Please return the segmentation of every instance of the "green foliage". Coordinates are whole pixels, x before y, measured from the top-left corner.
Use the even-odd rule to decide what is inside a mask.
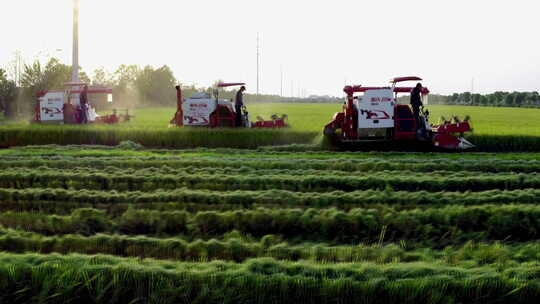
[[[459,94],[456,93],[447,97],[445,104],[454,105],[458,105],[462,104],[478,106],[489,106],[528,107],[540,107],[540,96],[538,92],[504,92],[498,91],[494,93],[485,95],[477,94],[471,94],[467,92]]]
[[[59,59],[55,58],[51,58],[44,66],[38,59],[31,64],[25,64],[21,79],[22,95],[22,99],[25,105],[25,109],[28,114],[32,114],[36,96],[39,91],[48,90],[64,90],[64,83],[71,81],[71,66],[61,63]],[[86,74],[81,70],[80,75],[81,80],[88,80]]]
[[[156,69],[150,66],[147,66],[139,72],[135,81],[135,85],[142,100],[141,101],[144,105],[161,106],[174,106],[176,103],[176,94],[173,89],[177,83],[172,71],[167,65]]]
[[[123,141],[118,144],[117,148],[123,150],[140,150],[143,148],[142,145],[139,144],[129,140],[127,141]]]
[[[4,117],[8,119],[15,119],[15,103],[17,96],[18,91],[15,82],[7,78],[6,71],[0,68],[0,113],[3,113]]]

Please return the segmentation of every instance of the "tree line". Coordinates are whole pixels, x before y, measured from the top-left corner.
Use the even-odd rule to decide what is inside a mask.
[[[454,105],[490,106],[499,107],[540,107],[540,97],[539,92],[506,92],[498,91],[490,94],[472,94],[469,92],[459,93],[455,93],[444,98],[443,99],[443,104]]]
[[[176,105],[176,93],[174,88],[179,82],[175,77],[172,70],[166,65],[160,67],[131,65],[121,65],[113,72],[109,72],[103,68],[95,69],[90,77],[82,68],[79,74],[80,81],[96,87],[107,87],[113,89],[114,105],[109,105],[105,96],[90,96],[91,102],[100,110],[107,110],[112,107],[119,108],[150,107],[171,107]],[[17,82],[10,78],[6,70],[0,69],[0,114],[7,118],[28,117],[33,114],[37,93],[46,90],[63,90],[65,83],[71,80],[71,66],[61,63],[59,59],[52,58],[44,64],[37,60],[30,64],[24,64]],[[284,98],[277,95],[263,95],[245,94],[245,100],[252,103],[257,102],[271,103],[288,102],[337,102],[339,98],[326,96],[312,96],[308,98]],[[182,85],[184,97],[188,97],[197,92],[204,91],[213,96],[213,88]],[[220,98],[235,99],[236,88],[220,89]]]
[[[93,86],[104,87],[109,87],[113,89],[114,107],[119,108],[148,107],[168,107],[176,105],[176,95],[174,87],[179,83],[171,69],[166,65],[159,67],[131,65],[121,65],[112,73],[102,68],[95,70],[90,77],[82,68],[79,74],[80,80]],[[37,93],[44,90],[63,90],[65,83],[71,80],[71,66],[61,63],[57,58],[51,58],[47,63],[43,64],[38,60],[24,65],[17,82],[10,78],[5,70],[0,69],[0,114],[7,118],[28,117],[32,115]],[[434,94],[430,95],[429,104],[489,106],[531,107],[540,107],[540,96],[538,92],[498,92],[484,95],[465,92],[446,96]],[[284,97],[277,95],[263,95],[245,94],[245,100],[249,103],[337,103],[341,102],[343,98],[328,96],[312,96],[303,98],[295,97]],[[210,87],[199,87],[182,85],[184,97],[188,97],[196,92],[205,91],[212,96],[214,90]],[[104,96],[91,96],[91,101],[99,110],[107,110],[111,108]],[[234,100],[236,87],[220,91],[220,97]],[[399,101],[408,103],[408,96],[402,96]]]

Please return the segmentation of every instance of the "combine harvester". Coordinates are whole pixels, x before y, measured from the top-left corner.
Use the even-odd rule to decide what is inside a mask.
[[[33,122],[38,123],[63,124],[83,124],[82,114],[83,108],[80,97],[86,84],[78,82],[70,82],[65,84],[67,90],[60,90],[42,91],[37,94],[37,100]],[[112,124],[129,121],[132,117],[127,109],[120,114],[117,110],[113,110],[113,114],[101,116],[97,114],[91,104],[87,104],[86,115],[87,119],[87,123],[93,123]],[[108,94],[107,101],[112,103],[112,95],[113,91],[109,88],[94,87],[87,89],[87,94]]]
[[[177,94],[177,110],[170,122],[170,126],[194,126],[214,128],[220,127],[233,128],[283,128],[288,127],[286,114],[276,114],[272,115],[271,120],[265,120],[261,117],[257,117],[257,121],[252,123],[249,119],[249,114],[245,105],[242,110],[242,121],[241,125],[236,125],[235,118],[236,114],[233,101],[219,98],[219,89],[222,88],[246,85],[243,83],[219,83],[214,90],[213,97],[204,92],[197,93],[189,98],[184,100],[180,86],[176,86]]]
[[[449,150],[466,150],[476,147],[463,137],[465,132],[472,131],[468,118],[461,121],[455,116],[452,122],[446,121],[439,125],[430,125],[429,120],[429,111],[422,109],[418,123],[415,119],[411,107],[407,104],[398,104],[398,93],[411,93],[413,87],[397,87],[398,83],[406,81],[421,81],[421,78],[412,76],[395,78],[391,82],[391,87],[377,87],[347,86],[343,89],[347,96],[347,100],[343,107],[343,111],[335,114],[332,121],[324,127],[324,134],[331,144],[338,147],[355,146],[361,148],[374,148],[378,142],[384,146],[400,150],[408,146],[416,149],[422,147],[430,149]],[[429,91],[425,86],[421,92],[426,104]],[[355,93],[364,93],[360,96],[354,96]]]

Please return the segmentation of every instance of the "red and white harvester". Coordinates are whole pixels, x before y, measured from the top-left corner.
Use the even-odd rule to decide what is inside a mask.
[[[429,114],[428,110],[422,110],[418,123],[414,117],[411,107],[407,104],[398,104],[398,93],[410,93],[413,87],[397,87],[398,83],[406,81],[419,81],[423,79],[412,76],[410,77],[400,77],[392,79],[390,87],[365,87],[358,85],[344,87],[344,92],[348,95],[342,111],[335,114],[332,121],[324,127],[324,135],[335,145],[345,145],[349,143],[358,143],[368,148],[367,144],[379,142],[390,143],[395,147],[407,143],[412,143],[414,147],[423,144],[445,150],[464,150],[476,147],[463,137],[465,132],[473,131],[467,117],[462,122],[456,117],[451,121],[445,121],[438,125],[430,125],[429,120]],[[425,105],[427,103],[428,89],[423,87],[421,91]],[[354,93],[364,93],[356,97]]]
[[[77,82],[70,82],[65,84],[66,90],[50,90],[42,91],[37,94],[37,100],[35,108],[34,122],[40,123],[63,124],[82,124],[84,115],[87,123],[92,123],[113,124],[121,122],[129,121],[132,116],[129,114],[128,110],[122,110],[122,114],[115,110],[109,115],[98,115],[90,103],[85,106],[81,104],[81,97],[85,83]],[[111,88],[97,87],[89,87],[87,90],[87,96],[98,94],[107,94],[107,101],[112,103],[112,95],[113,91]],[[84,110],[86,114],[83,115]]]
[[[256,122],[249,121],[249,114],[246,107],[244,106],[241,114],[242,118],[242,122],[239,126],[234,119],[236,114],[233,100],[219,99],[219,89],[222,88],[246,85],[243,83],[219,83],[214,90],[213,97],[205,92],[197,93],[185,100],[182,95],[182,91],[180,86],[176,86],[177,96],[177,111],[169,123],[173,126],[198,126],[214,128],[219,127],[240,128],[238,127],[253,128],[283,128],[288,127],[287,120],[287,115],[283,114],[280,115],[276,114],[272,115],[271,120],[265,120],[258,116]]]

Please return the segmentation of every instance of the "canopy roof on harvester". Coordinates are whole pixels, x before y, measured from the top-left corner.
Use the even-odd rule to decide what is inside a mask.
[[[396,84],[400,82],[411,81],[422,81],[423,79],[419,77],[415,76],[406,76],[404,77],[396,77],[390,80],[392,87],[365,87],[361,85],[345,86],[344,91],[347,95],[351,95],[358,92],[365,92],[371,90],[392,89],[394,93],[411,93],[414,87],[396,87]],[[422,87],[421,92],[422,95],[428,95],[430,92],[427,87]]]

